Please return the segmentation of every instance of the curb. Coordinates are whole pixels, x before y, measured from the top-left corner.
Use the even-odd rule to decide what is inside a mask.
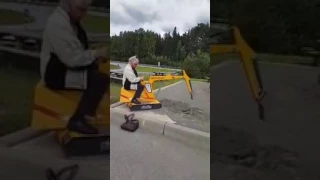
[[[297,68],[311,69],[315,69],[320,67],[318,67],[309,66],[294,64],[279,63],[273,62],[267,62],[259,61],[258,63],[260,64],[273,65],[288,67]]]
[[[210,133],[208,133],[193,129],[179,125],[165,122],[152,116],[138,115],[134,116],[139,120],[139,127],[159,135],[162,135],[175,140],[194,147],[208,151],[210,150]],[[123,115],[127,113],[128,112],[124,110],[114,109],[110,108],[110,116],[112,117],[115,114],[119,115]],[[112,118],[109,120],[112,122],[120,126],[120,125],[125,122],[123,121],[116,120]]]
[[[110,108],[115,108],[124,104],[125,103],[119,102],[117,102],[112,104],[111,103]]]
[[[12,147],[25,142],[31,140],[44,134],[48,132],[49,131],[41,131],[32,129],[29,127],[24,129],[23,129],[4,136],[0,138],[0,146],[8,147]]]
[[[163,135],[176,140],[179,141],[183,142],[191,146],[199,147],[199,148],[210,151],[210,133],[208,133],[194,129],[175,124],[167,123],[166,123],[163,130],[164,134]]]

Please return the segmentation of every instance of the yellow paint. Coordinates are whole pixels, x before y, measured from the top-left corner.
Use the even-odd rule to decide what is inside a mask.
[[[38,130],[52,130],[57,132],[57,137],[60,138],[68,136],[73,137],[77,137],[84,136],[77,133],[68,132],[66,129],[66,125],[70,116],[72,116],[76,108],[81,97],[82,93],[81,91],[57,91],[51,90],[46,87],[40,82],[35,86],[34,97],[34,107],[32,115],[32,120],[31,127]],[[91,119],[89,122],[96,127],[103,126],[110,126],[110,97],[109,92],[106,92],[97,110],[97,117]],[[109,70],[110,62],[104,62],[99,65],[99,69],[100,71],[109,75]],[[43,109],[50,110],[51,114],[46,113],[38,108]],[[58,115],[59,116],[52,116],[52,112]]]

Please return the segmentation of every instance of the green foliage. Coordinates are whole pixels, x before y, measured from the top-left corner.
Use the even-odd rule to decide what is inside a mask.
[[[192,28],[188,31],[181,35],[178,33],[175,27],[172,32],[167,32],[162,36],[152,31],[145,30],[141,28],[137,30],[133,31],[128,31],[120,32],[120,34],[111,37],[111,59],[117,61],[123,61],[127,62],[128,58],[135,55],[140,59],[141,63],[156,65],[160,62],[165,66],[180,67],[185,58],[190,54],[195,53],[199,50],[203,52],[209,53],[209,35],[210,31],[209,24],[204,24],[202,23]]]
[[[210,74],[210,57],[208,53],[204,53],[199,50],[194,54],[189,54],[184,61],[182,67],[185,70],[189,77],[194,78],[199,78],[203,79]]]
[[[315,47],[316,40],[320,39],[320,25],[318,21],[320,14],[320,3],[316,0],[308,0],[304,1],[298,0],[284,0],[280,1],[276,0],[263,0],[259,1],[253,0],[216,0],[212,2],[211,12],[213,12],[210,18],[228,18],[232,25],[238,26],[247,42],[258,52],[288,54],[299,54],[302,46],[310,46]]]

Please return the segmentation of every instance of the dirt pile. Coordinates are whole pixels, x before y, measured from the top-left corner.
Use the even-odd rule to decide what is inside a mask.
[[[211,163],[215,164],[215,163],[227,165],[233,179],[242,180],[249,180],[253,179],[266,180],[312,180],[312,177],[306,177],[307,175],[306,171],[302,167],[298,154],[274,145],[266,146],[260,146],[255,138],[243,132],[221,127],[216,127],[211,129],[212,136],[211,147]]]
[[[204,111],[198,108],[190,106],[189,104],[184,102],[173,100],[168,99],[164,99],[160,101],[162,102],[163,107],[161,111],[166,114],[172,119],[177,122],[177,124],[185,126],[199,130],[207,132],[210,132],[210,114],[205,113]]]

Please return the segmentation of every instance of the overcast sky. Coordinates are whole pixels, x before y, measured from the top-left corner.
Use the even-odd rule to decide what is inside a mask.
[[[163,35],[164,33],[170,31],[171,33],[173,29],[176,25],[178,32],[182,33],[195,26],[199,23],[209,23],[210,19],[210,0],[110,0],[110,31],[111,35],[119,34],[120,31],[128,31],[137,29],[142,28],[154,31]]]

